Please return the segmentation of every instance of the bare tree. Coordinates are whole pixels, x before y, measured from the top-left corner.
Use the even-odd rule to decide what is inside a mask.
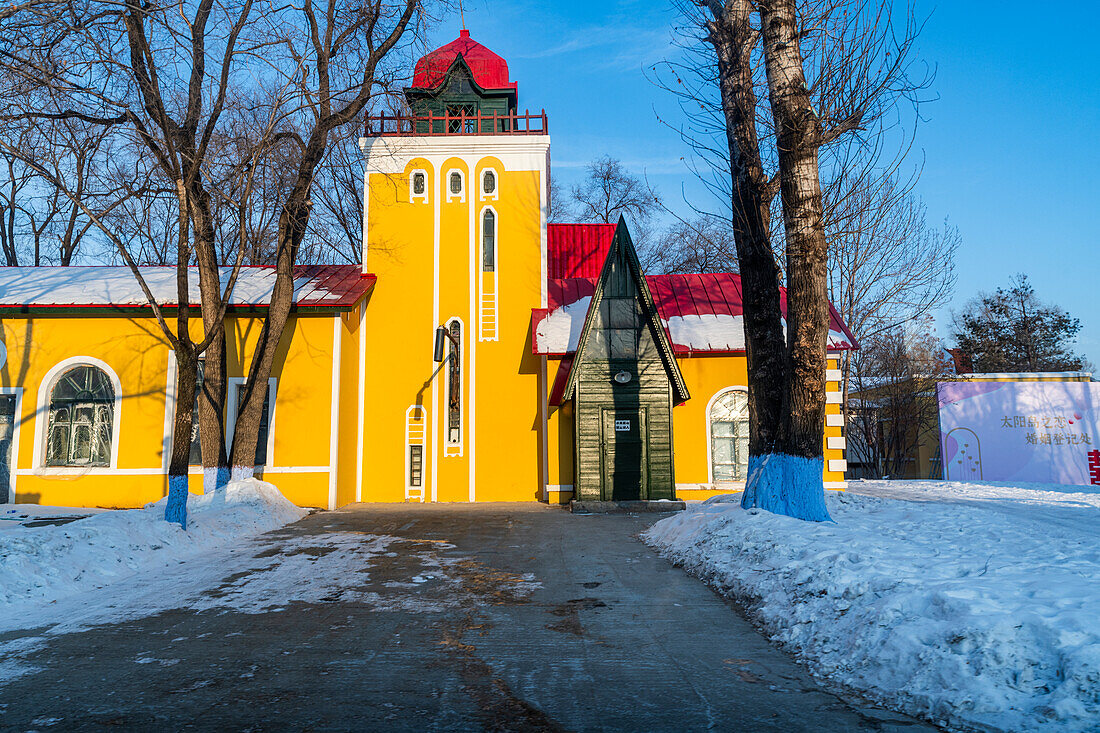
[[[228,101],[247,96],[239,88],[229,93],[239,53],[238,42],[252,14],[253,0],[215,6],[213,0],[157,5],[130,0],[69,6],[67,12],[41,15],[30,12],[13,16],[3,26],[11,45],[2,57],[6,80],[30,87],[46,105],[9,104],[2,118],[9,121],[60,125],[78,123],[107,127],[126,143],[131,154],[152,162],[148,169],[177,196],[175,231],[176,299],[175,328],[170,325],[130,251],[105,220],[88,206],[87,197],[66,178],[49,170],[31,155],[22,161],[59,190],[116,246],[119,256],[132,271],[177,359],[174,443],[169,463],[169,500],[165,518],[186,525],[187,472],[191,445],[182,437],[190,435],[199,355],[209,348],[200,414],[204,466],[226,466],[221,410],[224,399],[224,316],[236,269],[222,293],[214,240],[216,230],[206,178],[212,159],[208,157]],[[198,264],[204,335],[198,342],[191,337],[189,271],[192,258]],[[239,167],[250,170],[246,160]]]
[[[648,183],[627,171],[619,160],[608,156],[604,156],[591,162],[586,168],[586,175],[580,183],[571,187],[564,214],[579,222],[593,222],[612,223],[617,222],[620,216],[625,216],[632,225],[632,239],[641,251],[650,247],[653,239],[654,218],[661,205],[660,196]]]
[[[725,132],[725,150],[711,180],[717,191],[728,191],[743,288],[750,395],[750,475],[742,503],[809,519],[827,519],[821,488],[826,334],[828,330],[827,286],[828,250],[821,183],[821,155],[851,136],[880,131],[897,100],[922,87],[908,73],[914,27],[895,36],[889,3],[879,6],[859,0],[816,1],[812,0],[711,0],[684,7],[695,28],[703,28],[714,63],[705,67],[697,88],[717,87],[721,120],[706,117],[707,104],[698,102],[704,118],[688,136],[712,155],[720,151],[704,141],[715,129]],[[786,273],[787,299],[786,335],[779,305],[780,260]],[[781,200],[782,236],[772,237],[772,208],[777,192]],[[781,259],[772,247],[782,242]]]
[[[848,420],[846,434],[852,451],[850,461],[860,467],[864,477],[875,478],[895,477],[935,478],[921,473],[919,462],[921,446],[937,443],[938,421],[937,383],[952,373],[952,366],[940,339],[935,336],[931,315],[918,320],[878,332],[864,341],[858,356],[858,369],[853,377],[854,407]]]
[[[284,6],[270,18],[271,36],[278,39],[267,54],[282,86],[289,90],[284,134],[296,143],[297,151],[287,192],[280,203],[275,254],[276,278],[270,303],[249,368],[235,427],[230,462],[234,475],[252,476],[267,382],[290,315],[293,298],[294,270],[313,209],[312,193],[333,136],[360,117],[371,101],[389,92],[398,73],[388,57],[395,47],[415,41],[422,9],[420,0],[377,0],[349,5],[339,0],[330,0],[319,6],[307,0],[300,7]]]
[[[689,219],[675,218],[674,222],[661,233],[654,246],[638,252],[646,272],[685,273],[728,272],[737,270],[736,248],[730,222],[710,215],[702,215]]]

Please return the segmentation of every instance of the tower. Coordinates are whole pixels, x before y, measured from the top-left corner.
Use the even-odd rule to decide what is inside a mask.
[[[506,61],[462,32],[458,38],[418,60],[407,96],[408,116],[370,118],[360,143],[365,159],[363,268],[379,278],[364,312],[360,336],[363,439],[362,501],[392,501],[404,498],[437,501],[530,500],[538,498],[545,461],[538,428],[544,407],[545,360],[533,354],[529,340],[531,309],[546,306],[546,218],[550,144],[545,115],[518,114],[518,87],[510,78]],[[433,361],[433,343],[438,327],[446,332],[443,362]]]

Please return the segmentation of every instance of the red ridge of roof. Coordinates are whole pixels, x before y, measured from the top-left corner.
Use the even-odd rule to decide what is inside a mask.
[[[469,30],[463,29],[457,39],[427,54],[418,60],[415,66],[412,88],[433,89],[441,83],[457,58],[461,56],[472,73],[474,80],[481,88],[489,90],[517,89],[517,83],[509,81],[509,72],[507,62],[497,54],[470,38]]]
[[[581,224],[559,224],[547,224],[547,241],[548,279],[577,278],[595,278],[599,276],[615,235],[616,224],[593,223]]]

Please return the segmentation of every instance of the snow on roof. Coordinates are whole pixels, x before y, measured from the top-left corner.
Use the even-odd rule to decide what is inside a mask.
[[[677,355],[741,352],[745,349],[743,314],[739,275],[727,273],[650,275],[646,279],[661,319]],[[596,277],[552,279],[548,284],[548,308],[533,310],[533,349],[536,354],[561,356],[575,351],[596,283]],[[830,351],[857,349],[856,341],[830,305],[830,327],[827,344]],[[785,290],[780,304],[785,311]]]
[[[62,267],[0,267],[0,309],[9,308],[113,307],[120,308],[148,307],[147,299],[129,267],[83,266]],[[350,309],[368,292],[375,282],[375,276],[362,273],[359,265],[308,265],[295,268],[295,306],[312,308]],[[276,275],[273,267],[242,267],[231,298],[231,305],[238,307],[266,307],[269,303]],[[143,277],[160,305],[176,305],[176,268],[156,266],[139,268]],[[197,267],[189,269],[189,300],[193,305],[200,302]],[[220,268],[223,288],[231,273],[231,268]]]

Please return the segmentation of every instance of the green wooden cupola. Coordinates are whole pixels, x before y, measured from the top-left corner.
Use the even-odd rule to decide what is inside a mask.
[[[431,122],[433,133],[486,133],[494,131],[503,132],[510,130],[511,122],[508,118],[517,114],[518,90],[516,83],[508,80],[508,67],[504,59],[470,38],[468,30],[462,30],[459,38],[421,58],[416,64],[412,86],[404,90],[413,118],[434,117],[447,118]],[[418,132],[427,133],[428,121],[417,120]]]

